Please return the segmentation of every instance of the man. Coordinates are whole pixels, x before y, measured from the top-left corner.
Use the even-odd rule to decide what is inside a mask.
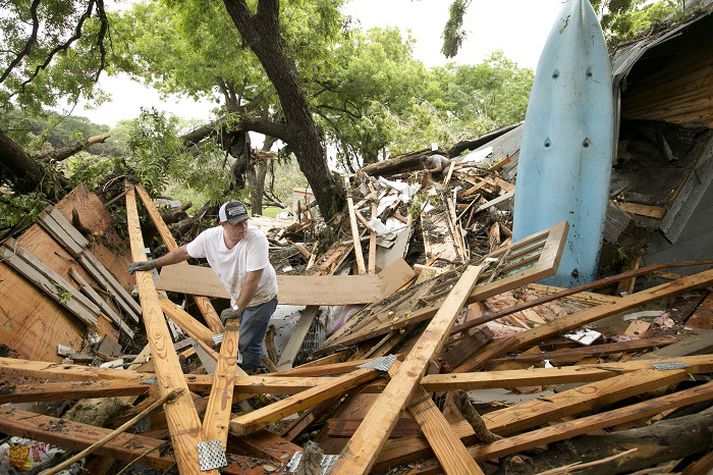
[[[428,179],[432,176],[437,179],[439,179],[443,176],[447,176],[449,170],[452,162],[445,156],[437,154],[420,158],[420,163],[426,171],[421,181],[422,186],[426,186]]]
[[[268,327],[269,321],[277,306],[277,283],[275,270],[269,262],[267,238],[260,230],[248,227],[249,215],[244,204],[237,201],[230,201],[223,204],[219,210],[219,225],[204,231],[191,242],[176,249],[157,259],[132,263],[129,267],[129,274],[139,271],[145,271],[184,261],[190,258],[206,258],[209,264],[225,287],[231,298],[231,308],[224,310],[221,314],[221,320],[236,318],[240,320],[239,352],[242,357],[241,367],[248,372],[254,372],[260,367],[262,358],[262,343]]]

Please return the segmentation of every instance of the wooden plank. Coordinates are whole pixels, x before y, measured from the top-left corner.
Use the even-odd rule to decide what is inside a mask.
[[[353,243],[354,245],[354,249],[358,274],[366,274],[366,270],[360,236],[355,213],[355,209],[353,199],[351,195],[351,187],[349,177],[345,176],[344,181],[347,198],[348,209]]]
[[[28,384],[10,384],[6,381],[0,394],[0,404],[9,403],[51,401],[136,395],[146,394],[152,386],[135,381],[107,380],[105,381],[100,380],[92,382],[83,381],[79,382],[74,381],[68,382]]]
[[[435,374],[424,376],[421,383],[425,390],[430,392],[453,391],[457,389],[467,390],[495,388],[512,388],[539,385],[591,382],[606,379],[624,373],[646,369],[651,369],[653,363],[679,362],[688,365],[687,371],[691,374],[707,373],[713,370],[713,355],[703,355],[699,356],[660,358],[645,360],[634,360],[621,363],[611,363],[570,366],[555,368],[532,368],[516,370],[486,371],[467,373]]]
[[[230,436],[228,442],[231,453],[233,448],[246,452],[255,456],[274,460],[280,464],[285,464],[290,461],[295,452],[302,452],[301,447],[267,430],[263,430],[254,433],[247,437],[240,437]]]
[[[517,335],[501,339],[487,345],[475,353],[453,372],[467,372],[479,367],[492,359],[503,355],[508,352],[532,346],[545,339],[592,322],[641,305],[648,302],[675,295],[713,283],[713,270],[708,270],[623,297],[616,303],[602,305],[577,312],[549,323],[521,333]]]
[[[377,377],[379,371],[365,368],[343,376],[332,379],[328,382],[321,385],[290,396],[282,400],[235,418],[230,421],[230,432],[235,435],[240,436],[246,435],[261,429],[273,422],[278,421],[289,415],[310,407],[320,402],[345,393],[354,388]]]
[[[169,229],[157,209],[154,202],[150,197],[142,185],[138,184],[135,188],[147,212],[168,250],[171,251],[177,248],[178,246]],[[203,296],[192,296],[195,302],[197,307],[203,316],[209,328],[216,333],[220,333],[224,330],[220,318],[211,303],[209,299]],[[185,262],[180,265],[188,265]]]
[[[214,375],[214,380],[203,422],[203,435],[206,440],[219,440],[223,448],[226,448],[233,395],[235,384],[236,369],[238,368],[237,361],[239,334],[240,322],[236,319],[231,319],[225,323],[225,330],[216,369]]]
[[[686,406],[713,399],[713,381],[695,387],[602,413],[552,425],[547,427],[496,441],[486,445],[478,445],[469,447],[470,454],[477,461],[483,461],[516,453],[562,440],[568,439],[595,431],[640,419],[653,416],[664,411]],[[429,463],[412,472],[422,475],[438,473],[439,467],[434,463]]]
[[[375,231],[371,228],[369,236],[368,270],[368,274],[376,274],[376,268],[377,236]],[[373,202],[371,205],[371,219],[374,220],[378,217],[377,212],[377,203]]]
[[[150,346],[159,387],[162,396],[176,389],[184,389],[183,393],[177,397],[173,403],[167,406],[165,412],[177,463],[181,474],[199,474],[197,444],[201,439],[201,423],[191,397],[177,356],[175,352],[151,274],[140,270],[136,275],[144,323]],[[127,183],[126,206],[128,229],[133,261],[141,261],[146,260],[134,190],[133,186]]]
[[[478,466],[459,437],[454,433],[450,425],[433,401],[428,393],[421,387],[417,387],[411,400],[408,408],[424,434],[446,474],[484,474]]]
[[[58,209],[51,209],[38,217],[38,223],[60,243],[64,246],[77,261],[81,263],[87,272],[110,293],[115,297],[117,303],[137,322],[140,308],[134,299],[107,269],[100,263],[89,249],[89,243]]]
[[[332,471],[335,474],[365,474],[369,472],[395,424],[401,411],[414,392],[430,360],[441,351],[456,318],[477,280],[482,268],[470,266],[464,273],[403,363],[382,394],[370,409],[362,424],[341,453]]]
[[[543,352],[536,354],[523,354],[493,359],[490,363],[499,363],[504,361],[533,362],[548,360],[554,361],[558,363],[573,363],[585,358],[623,352],[636,351],[656,347],[663,347],[674,343],[683,339],[684,337],[677,335],[660,337],[642,338],[628,341],[595,345],[591,345],[587,347],[581,347]]]
[[[76,451],[83,450],[112,432],[111,430],[58,418],[51,417],[7,407],[0,407],[0,432],[9,435],[13,435],[47,442],[69,450]],[[157,449],[164,445],[163,441],[138,435],[124,433],[119,436],[98,450],[95,454],[125,461],[132,460],[151,449]],[[161,455],[155,450],[146,454],[142,459],[142,464],[161,469],[167,469],[174,465],[175,461],[169,457]]]
[[[95,328],[98,323],[99,308],[92,304],[89,308],[85,303],[86,298],[79,298],[79,292],[74,287],[27,251],[18,246],[14,240],[7,240],[0,248],[0,255],[7,264],[11,266],[46,294],[73,314],[88,326]]]
[[[74,268],[70,268],[70,275],[80,286],[81,291],[91,299],[93,303],[97,305],[105,315],[109,317],[129,338],[133,340],[135,334],[114,310],[88,283]]]
[[[292,367],[306,336],[310,329],[319,309],[317,306],[308,306],[302,313],[299,320],[291,333],[288,341],[280,356],[277,366],[279,371],[283,371],[292,368]]]
[[[658,206],[652,206],[643,204],[617,201],[615,203],[618,208],[625,212],[638,215],[656,219],[661,219],[666,213],[666,209]]]
[[[173,302],[166,298],[159,298],[162,311],[170,318],[186,333],[195,340],[200,340],[210,346],[214,345],[213,337],[214,333],[182,308]]]
[[[591,383],[539,399],[531,400],[482,415],[488,429],[500,435],[512,434],[563,417],[599,408],[618,401],[687,380],[690,374],[684,370],[663,371],[655,369],[643,369],[637,371]]]
[[[376,302],[390,295],[387,279],[379,276],[385,273],[391,276],[390,267],[397,266],[400,270],[405,268],[403,258],[399,260],[377,275],[311,275],[307,276],[277,275],[278,299],[281,304],[326,306],[360,304]],[[210,267],[170,265],[162,268],[157,286],[159,290],[201,295],[229,299],[227,292]],[[406,274],[402,271],[394,274],[403,276],[399,288],[416,275],[412,271]]]

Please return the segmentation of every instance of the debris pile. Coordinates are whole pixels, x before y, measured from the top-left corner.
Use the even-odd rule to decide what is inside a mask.
[[[557,473],[584,469],[599,473],[632,472],[646,468],[703,473],[713,465],[712,454],[713,295],[705,288],[713,283],[712,269],[682,277],[667,272],[674,267],[711,266],[711,260],[645,266],[568,290],[536,283],[555,273],[569,229],[565,222],[513,243],[510,234],[513,185],[498,173],[510,159],[484,165],[486,154],[454,162],[442,177],[428,176],[417,163],[422,152],[378,163],[380,170],[366,168],[345,180],[348,207],[343,234],[334,232],[329,247],[309,207],[288,223],[255,217],[253,225],[264,226],[271,243],[271,260],[278,271],[279,299],[286,311],[275,319],[265,341],[265,374],[246,375],[236,363],[238,327],[231,322],[224,328],[213,305],[224,305],[227,294],[210,268],[184,264],[164,267],[154,283],[148,272],[137,274],[138,302],[125,266],[146,254],[137,200],[149,217],[142,228],[154,228],[169,251],[178,245],[143,187],[126,185],[126,210],[131,257],[109,225],[108,213],[97,197],[79,187],[22,234],[3,243],[0,270],[3,317],[0,366],[0,432],[5,434],[0,462],[6,473],[68,469],[73,473],[148,473],[149,468],[187,473],[440,473]]]

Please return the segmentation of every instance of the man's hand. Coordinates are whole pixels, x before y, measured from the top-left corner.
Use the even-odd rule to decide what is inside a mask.
[[[134,262],[128,266],[128,274],[133,274],[137,271],[149,271],[158,267],[154,260],[148,260],[144,261]]]
[[[225,324],[226,321],[232,319],[239,319],[244,311],[243,309],[239,309],[227,308],[221,312],[220,316],[221,322]]]

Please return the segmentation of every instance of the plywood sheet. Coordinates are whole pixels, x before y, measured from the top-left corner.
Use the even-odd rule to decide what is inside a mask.
[[[328,306],[360,304],[376,302],[393,292],[416,275],[414,271],[401,259],[377,275],[319,276],[278,276],[278,301],[282,304]],[[157,288],[161,290],[220,298],[229,298],[227,292],[210,267],[172,265],[162,268]]]
[[[80,349],[86,327],[67,311],[4,263],[0,263],[0,344],[8,346],[19,358],[57,362],[62,359],[56,353],[57,343]],[[35,224],[18,238],[18,243],[28,250],[49,267],[70,281],[68,274],[70,267],[76,268],[89,282],[93,282],[80,266],[74,263],[72,257],[48,234]],[[70,221],[73,208],[77,210],[82,224],[96,235],[105,233],[110,223],[110,216],[97,196],[79,186],[64,197],[56,206]],[[101,244],[95,243],[91,249],[106,268],[114,273],[123,285],[129,281],[125,270],[129,260]],[[118,332],[107,318],[99,318],[99,332],[108,335],[113,339],[118,339]]]

